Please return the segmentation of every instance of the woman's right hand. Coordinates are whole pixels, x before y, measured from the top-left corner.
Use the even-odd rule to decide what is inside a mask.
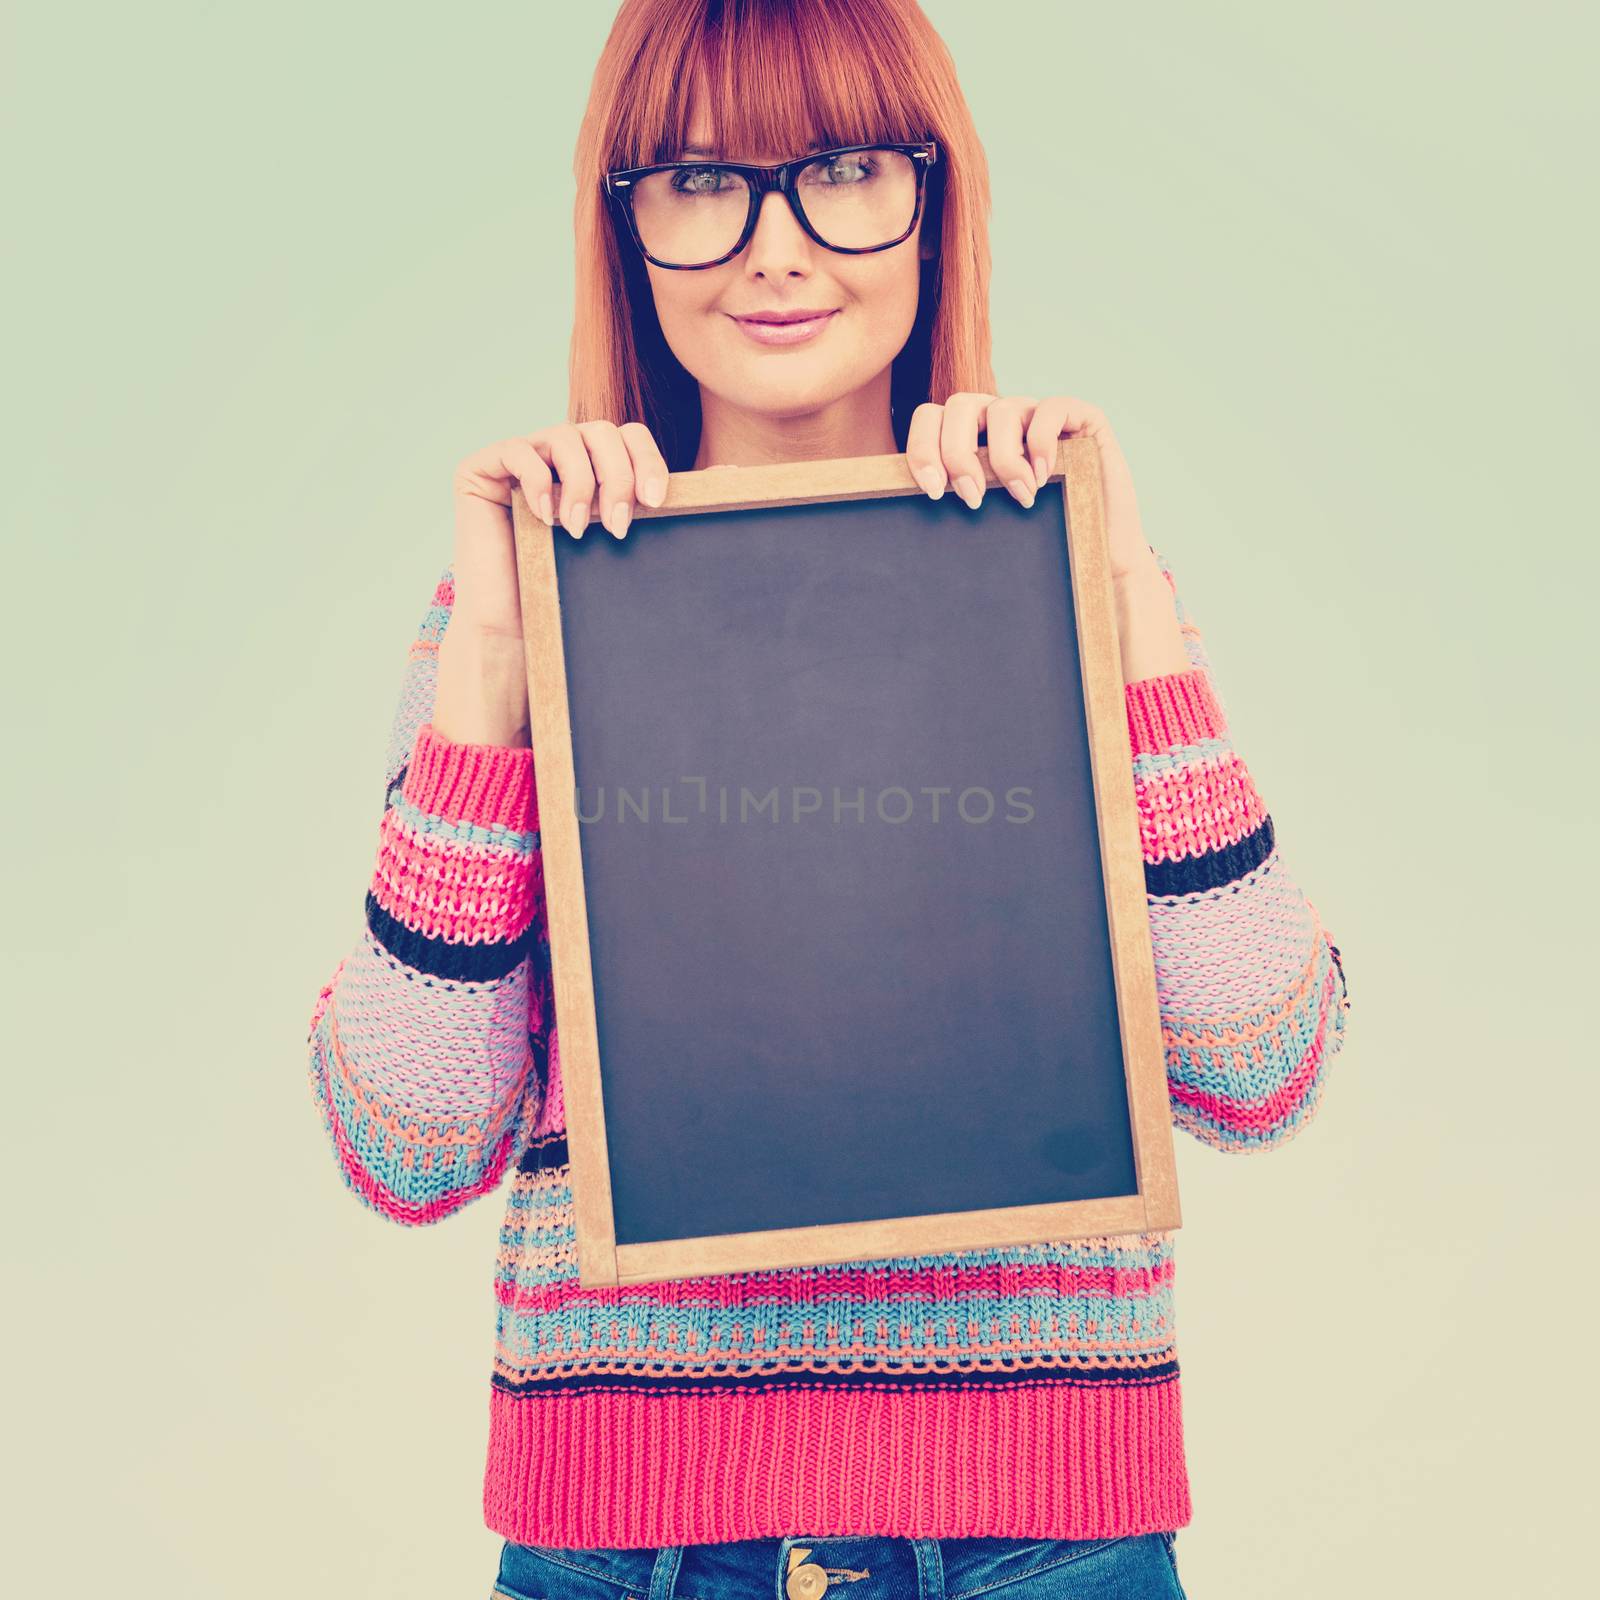
[[[439,646],[432,723],[435,733],[453,742],[521,747],[530,744],[530,723],[511,505],[513,491],[519,484],[536,515],[551,523],[555,482],[560,482],[560,524],[571,536],[582,537],[594,504],[601,506],[603,523],[616,538],[624,537],[636,502],[657,507],[665,500],[669,470],[649,430],[643,423],[566,423],[487,446],[462,460],[454,474],[455,526],[452,608]]]
[[[536,515],[553,524],[555,484],[560,486],[560,525],[572,537],[582,537],[596,506],[604,526],[618,539],[626,534],[636,503],[656,508],[665,500],[669,476],[666,463],[647,425],[596,420],[578,423],[563,423],[489,445],[464,458],[455,470],[453,484],[455,505],[454,616],[468,618],[473,627],[489,633],[521,634],[511,510],[513,489],[519,485]]]

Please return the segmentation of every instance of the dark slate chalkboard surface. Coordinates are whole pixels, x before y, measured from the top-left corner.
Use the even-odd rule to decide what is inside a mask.
[[[1047,493],[1029,510],[992,488],[979,511],[918,495],[650,518],[617,542],[595,525],[584,540],[555,539],[616,1244],[1131,1194],[1136,1186],[1061,498]]]

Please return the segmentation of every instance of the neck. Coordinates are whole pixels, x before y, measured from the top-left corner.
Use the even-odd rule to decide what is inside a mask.
[[[874,380],[855,391],[814,410],[778,416],[741,409],[702,388],[702,423],[694,470],[716,465],[748,465],[896,453],[890,406],[890,368],[885,368]]]

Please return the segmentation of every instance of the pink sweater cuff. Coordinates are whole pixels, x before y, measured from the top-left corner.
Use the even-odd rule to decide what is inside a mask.
[[[402,790],[405,799],[422,811],[445,820],[529,831],[537,825],[533,755],[530,747],[454,743],[435,733],[431,722],[420,725]]]
[[[1226,722],[1205,669],[1196,667],[1182,671],[1140,679],[1125,686],[1125,700],[1131,749],[1134,757],[1227,736]]]

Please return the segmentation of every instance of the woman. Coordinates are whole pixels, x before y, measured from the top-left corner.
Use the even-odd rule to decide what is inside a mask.
[[[1277,854],[1271,821],[1229,736],[1198,632],[1142,530],[1126,463],[1103,413],[1080,399],[997,397],[989,365],[985,164],[944,46],[911,0],[626,0],[603,50],[577,149],[578,294],[568,421],[477,450],[455,473],[455,546],[414,642],[389,749],[387,794],[364,937],[320,994],[311,1023],[311,1080],[345,1180],[367,1205],[403,1225],[433,1223],[510,1180],[496,1280],[499,1307],[484,1515],[504,1540],[497,1593],[534,1600],[817,1595],[853,1583],[852,1598],[1178,1594],[1174,1536],[1190,1519],[1173,1317],[1172,1235],[1155,1233],[588,1290],[578,1287],[509,504],[518,484],[542,517],[580,537],[592,519],[621,539],[637,504],[660,505],[671,470],[904,451],[921,484],[980,503],[979,436],[1005,491],[1030,504],[1060,437],[1087,432],[1100,450],[1174,1124],[1221,1151],[1258,1151],[1286,1140],[1312,1118],[1349,1006],[1339,954]]]

